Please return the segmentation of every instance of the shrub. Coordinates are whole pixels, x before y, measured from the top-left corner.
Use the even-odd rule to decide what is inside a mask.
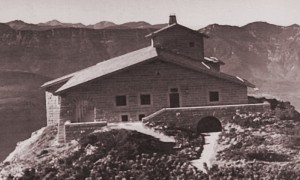
[[[246,153],[246,158],[249,160],[257,160],[271,162],[284,162],[289,160],[289,156],[269,151],[264,149],[264,150],[251,151],[251,152]]]
[[[258,113],[254,113],[248,112],[250,113],[241,114],[237,114],[228,122],[236,124],[244,128],[259,128],[266,125],[275,123],[278,121],[277,118],[274,117],[271,112]]]
[[[208,171],[209,179],[215,180],[224,179],[253,179],[276,180],[299,180],[300,178],[299,164],[295,163],[288,163],[290,164],[280,166],[272,164],[268,164],[257,162],[251,162],[253,163],[248,163],[244,166],[237,166],[233,165],[227,166],[219,166],[215,165]]]
[[[36,174],[36,170],[33,168],[26,168],[23,172],[23,176],[18,180],[38,180],[40,179],[38,175]]]

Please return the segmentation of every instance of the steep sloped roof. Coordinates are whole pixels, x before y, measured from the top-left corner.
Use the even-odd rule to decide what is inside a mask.
[[[255,88],[255,85],[254,85],[245,79],[242,78],[237,76],[234,76],[211,69],[209,66],[202,62],[198,60],[195,60],[183,55],[175,54],[170,51],[160,51],[160,53],[159,54],[162,59],[171,63],[174,63],[180,66],[186,67],[202,73],[206,74],[222,79],[226,80],[253,88]]]
[[[109,60],[101,62],[95,65],[82,70],[45,83],[42,87],[48,87],[59,83],[66,82],[55,92],[58,93],[68,89],[92,80],[115,73],[123,70],[135,65],[146,62],[150,61],[156,58],[172,63],[210,75],[219,78],[251,87],[255,87],[254,85],[243,79],[238,77],[229,75],[209,68],[209,67],[198,60],[195,60],[186,56],[162,49],[156,48],[151,46],[117,57],[113,58]]]
[[[149,60],[152,58],[157,57],[157,52],[155,48],[151,47],[147,47],[142,49],[141,49],[110,59],[106,61],[101,62],[95,65],[76,72],[53,80],[48,82],[47,82],[41,86],[44,87],[48,87],[58,83],[66,81],[67,82],[56,91],[59,92],[64,90],[94,79],[121,70],[144,61]]]
[[[209,38],[209,36],[205,34],[199,32],[191,29],[179,24],[175,23],[171,25],[169,25],[167,26],[158,30],[147,35],[145,36],[148,37],[153,37],[161,33],[169,30],[175,28],[179,28],[194,34],[200,36],[204,37]]]

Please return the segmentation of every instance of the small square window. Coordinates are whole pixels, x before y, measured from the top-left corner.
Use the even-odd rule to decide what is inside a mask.
[[[128,122],[128,115],[121,115],[121,121],[124,122]]]
[[[116,96],[116,106],[126,106],[127,104],[127,100],[125,95],[121,95],[123,96]]]
[[[209,94],[209,101],[212,102],[218,102],[219,100],[219,92],[217,91],[210,91]]]
[[[150,94],[144,94],[140,95],[140,104],[143,105],[150,105],[151,103],[151,98]]]
[[[141,121],[145,116],[145,114],[139,114],[138,117],[139,121]]]
[[[189,47],[195,47],[195,43],[193,42],[189,42]]]

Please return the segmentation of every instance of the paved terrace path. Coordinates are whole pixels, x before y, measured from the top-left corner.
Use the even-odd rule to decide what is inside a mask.
[[[108,128],[115,129],[122,129],[135,130],[144,134],[146,134],[154,137],[159,139],[160,141],[165,142],[175,142],[175,141],[174,137],[164,135],[163,133],[160,133],[151,128],[147,127],[141,122],[128,122],[126,123],[108,123]]]
[[[212,166],[212,163],[215,159],[217,152],[216,153],[218,141],[220,132],[212,132],[210,133],[203,133],[205,136],[205,144],[203,148],[204,148],[202,153],[200,159],[195,160],[191,161],[193,165],[204,172],[206,172],[206,170],[204,168],[203,163],[206,163],[209,168]]]

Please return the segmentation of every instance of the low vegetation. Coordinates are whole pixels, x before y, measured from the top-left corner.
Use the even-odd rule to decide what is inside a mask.
[[[271,112],[252,114],[253,113],[243,114],[237,114],[224,129],[220,136],[219,143],[225,147],[222,151],[220,151],[217,155],[219,166],[214,166],[208,171],[212,179],[267,179],[271,180],[287,179],[300,179],[300,167],[299,163],[300,157],[298,153],[300,148],[299,143],[299,134],[300,122],[297,120],[281,120],[275,115],[276,111],[271,111]]]
[[[162,142],[155,138],[135,131],[123,130],[110,130],[110,131],[94,133],[82,138],[79,142],[78,149],[67,156],[59,158],[51,164],[42,163],[25,169],[21,178],[22,180],[37,179],[86,179],[120,179],[124,178],[129,179],[175,179],[179,177],[182,179],[193,179],[207,176],[190,164],[189,160],[199,158],[202,150],[202,146],[204,142],[202,136],[181,136],[178,140],[177,144],[175,143]],[[187,137],[192,141],[189,143],[184,143],[188,141]],[[47,155],[47,150],[42,152]],[[13,178],[13,175],[8,178]]]
[[[176,138],[176,143],[162,142],[155,138],[138,132],[121,129],[117,130],[110,130],[92,133],[75,142],[65,146],[46,144],[42,142],[54,142],[56,128],[46,128],[47,135],[52,137],[42,134],[37,142],[38,145],[31,145],[36,153],[31,158],[27,157],[27,161],[31,159],[23,169],[23,173],[18,177],[14,174],[7,176],[7,179],[31,180],[40,179],[58,180],[63,179],[69,180],[84,179],[88,180],[101,179],[178,179],[211,179],[215,180],[222,179],[261,179],[272,180],[291,179],[295,180],[300,179],[300,157],[299,153],[300,145],[299,138],[300,123],[297,119],[291,120],[283,120],[278,117],[275,110],[263,113],[251,113],[243,114],[237,113],[223,128],[218,142],[220,150],[217,155],[216,160],[211,168],[206,167],[207,173],[202,172],[189,162],[200,157],[203,149],[204,141],[204,137],[191,132],[173,128],[164,124],[148,124],[154,128]],[[58,148],[53,150],[52,146]]]

